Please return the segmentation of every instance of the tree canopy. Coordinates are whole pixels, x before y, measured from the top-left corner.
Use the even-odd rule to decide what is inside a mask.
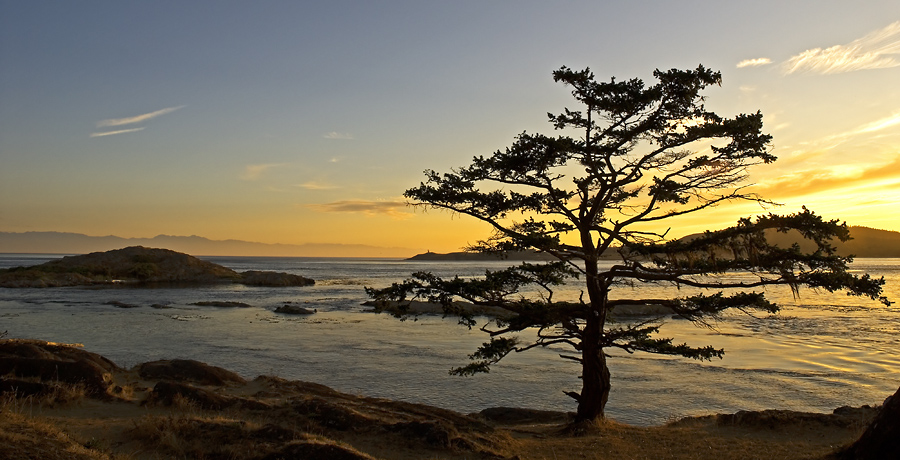
[[[639,79],[596,81],[590,69],[577,71],[564,67],[552,73],[554,80],[569,87],[579,109],[547,115],[557,135],[521,133],[509,148],[473,158],[471,164],[443,174],[426,170],[426,181],[404,193],[416,204],[467,215],[488,223],[494,234],[467,249],[498,254],[530,249],[554,255],[555,261],[540,264],[524,263],[474,279],[443,279],[424,271],[384,289],[366,289],[375,300],[398,302],[402,306],[413,298],[442,303],[445,313],[459,315],[462,325],[477,326],[474,316],[456,301],[501,308],[510,314],[502,319],[494,319],[481,327],[491,338],[471,355],[471,364],[450,371],[463,376],[485,371],[511,352],[552,345],[567,345],[573,353],[561,356],[581,363],[582,390],[566,393],[578,402],[577,422],[602,418],[611,386],[606,349],[678,355],[703,360],[721,357],[725,351],[709,346],[693,346],[658,337],[658,321],[609,322],[610,312],[619,305],[661,305],[684,317],[701,324],[729,309],[778,311],[779,306],[767,300],[762,288],[773,285],[841,291],[890,304],[881,293],[883,280],[848,272],[852,258],[838,256],[830,242],[849,239],[849,228],[836,220],[826,220],[809,210],[783,216],[772,214],[739,220],[735,226],[683,239],[666,238],[668,219],[736,201],[775,204],[745,190],[749,166],[776,161],[759,112],[726,118],[706,109],[701,92],[711,85],[721,85],[721,74],[699,65],[695,70],[655,71],[652,86]],[[618,287],[637,282],[699,287],[702,293],[678,298],[617,298]],[[802,252],[798,244],[783,248],[767,242],[767,233],[795,231],[816,244],[814,252]],[[581,299],[555,299],[554,292],[560,285],[583,285]],[[515,333],[535,327],[536,339],[525,343]],[[615,263],[601,265],[598,261],[615,253]]]

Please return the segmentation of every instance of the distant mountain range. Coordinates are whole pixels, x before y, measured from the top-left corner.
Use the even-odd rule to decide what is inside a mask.
[[[74,233],[52,232],[26,232],[22,233],[0,232],[0,253],[82,254],[107,251],[132,246],[163,248],[194,255],[221,256],[317,257],[364,257],[405,258],[417,253],[416,249],[352,244],[304,244],[300,245],[259,243],[236,240],[212,240],[198,236],[179,236],[159,235],[152,238],[125,238],[114,236],[91,236]],[[900,232],[853,226],[851,230],[852,240],[843,243],[834,242],[840,254],[866,258],[900,258]],[[471,260],[485,257],[484,255],[460,253],[440,254],[429,252],[413,256],[413,260]],[[790,234],[777,234],[770,235],[770,240],[781,245],[789,245],[798,239]],[[537,259],[541,258],[525,256],[514,259]],[[804,250],[809,250],[808,243],[800,243]]]
[[[26,232],[22,233],[0,232],[0,253],[82,254],[107,251],[132,246],[143,246],[153,248],[162,248],[193,255],[208,256],[257,256],[280,257],[367,257],[402,258],[416,253],[416,249],[391,247],[381,247],[353,244],[304,244],[300,245],[259,243],[236,240],[212,240],[198,236],[179,236],[159,235],[152,238],[124,238],[116,236],[91,236],[74,233],[50,232]]]

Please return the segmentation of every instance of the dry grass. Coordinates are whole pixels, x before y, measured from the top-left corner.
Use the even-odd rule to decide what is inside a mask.
[[[153,445],[157,454],[180,458],[200,458],[205,456],[219,458],[250,458],[258,452],[254,443],[247,442],[247,433],[257,428],[244,421],[220,417],[205,418],[185,416],[146,416],[136,421],[129,435],[147,445]]]
[[[774,428],[727,427],[718,426],[713,419],[684,424],[655,427],[634,427],[610,421],[601,422],[595,432],[582,436],[574,437],[547,430],[519,432],[513,449],[521,460],[596,459],[650,460],[656,459],[701,460],[710,459],[721,460],[820,459],[842,445],[849,444],[859,437],[865,427],[841,428],[812,424],[805,426],[790,426]]]
[[[125,459],[121,456],[112,456],[100,450],[79,443],[54,423],[4,409],[0,415],[0,458],[11,460],[28,459],[57,460],[102,460]]]
[[[84,385],[76,384],[78,385],[67,384],[60,382],[43,382],[48,390],[40,394],[34,394],[23,396],[15,391],[0,394],[0,407],[17,412],[22,411],[26,407],[33,409],[36,407],[54,407],[73,404],[84,400],[87,396],[87,391]],[[29,378],[27,379],[18,379],[27,382],[42,383],[37,379]]]

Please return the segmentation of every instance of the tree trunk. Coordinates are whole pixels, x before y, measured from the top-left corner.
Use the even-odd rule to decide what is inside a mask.
[[[601,318],[589,318],[586,323],[583,341],[582,360],[582,390],[578,402],[576,422],[592,421],[605,416],[604,410],[606,405],[611,387],[610,373],[607,364],[603,348],[599,346],[599,341],[602,331]]]
[[[607,312],[607,302],[608,284],[604,283],[599,276],[597,257],[587,257],[585,261],[586,285],[590,302],[581,338],[582,366],[582,390],[579,399],[575,423],[597,420],[604,417],[604,411],[611,387],[610,374],[601,342],[603,337]],[[588,254],[594,254],[594,246],[589,232],[582,232],[582,244]]]

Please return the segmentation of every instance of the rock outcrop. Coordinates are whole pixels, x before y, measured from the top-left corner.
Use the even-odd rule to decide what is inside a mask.
[[[862,460],[895,459],[900,458],[900,388],[894,394],[886,399],[884,404],[861,437],[845,450],[836,454],[835,458],[843,460]]]
[[[244,398],[221,393],[188,384],[170,381],[159,381],[154,387],[143,404],[147,406],[159,405],[168,406],[176,405],[180,402],[186,402],[202,409],[209,410],[223,410],[229,408],[238,408],[248,410],[263,410],[270,409],[270,406],[253,399]]]
[[[799,424],[817,424],[825,426],[833,426],[845,428],[850,427],[863,427],[874,417],[878,410],[869,406],[864,406],[859,408],[845,407],[837,408],[830,414],[815,413],[784,410],[740,411],[733,414],[719,414],[715,416],[717,425],[722,426],[737,426],[757,428],[778,429]]]
[[[48,287],[117,284],[121,283],[142,284],[184,284],[188,285],[224,283],[237,283],[258,286],[306,286],[314,284],[313,280],[301,276],[284,273],[253,271],[241,273],[220,265],[170,250],[136,246],[110,251],[65,257],[32,267],[18,267],[0,270],[0,287]]]
[[[245,379],[235,373],[219,367],[213,366],[194,360],[186,360],[175,359],[171,360],[161,360],[140,364],[137,368],[139,374],[143,379],[160,380],[169,380],[179,382],[192,382],[204,385],[222,386],[228,384],[246,384]]]
[[[308,315],[316,313],[316,310],[306,308],[295,305],[290,305],[286,304],[282,306],[275,309],[274,312],[279,313],[285,314],[300,315]]]
[[[0,392],[12,392],[38,394],[52,391],[52,386],[46,382],[60,382],[76,385],[82,385],[87,393],[101,397],[106,394],[111,384],[111,373],[121,370],[111,361],[97,354],[85,351],[74,345],[58,344],[34,340],[11,340],[0,341],[0,384]],[[29,382],[35,378],[41,383]]]
[[[252,307],[251,305],[246,303],[233,301],[201,301],[197,302],[191,303],[191,305],[207,307],[237,308],[248,308]]]
[[[277,287],[282,286],[307,286],[315,284],[313,280],[297,275],[285,273],[265,271],[246,271],[241,273],[240,283],[244,285]]]

